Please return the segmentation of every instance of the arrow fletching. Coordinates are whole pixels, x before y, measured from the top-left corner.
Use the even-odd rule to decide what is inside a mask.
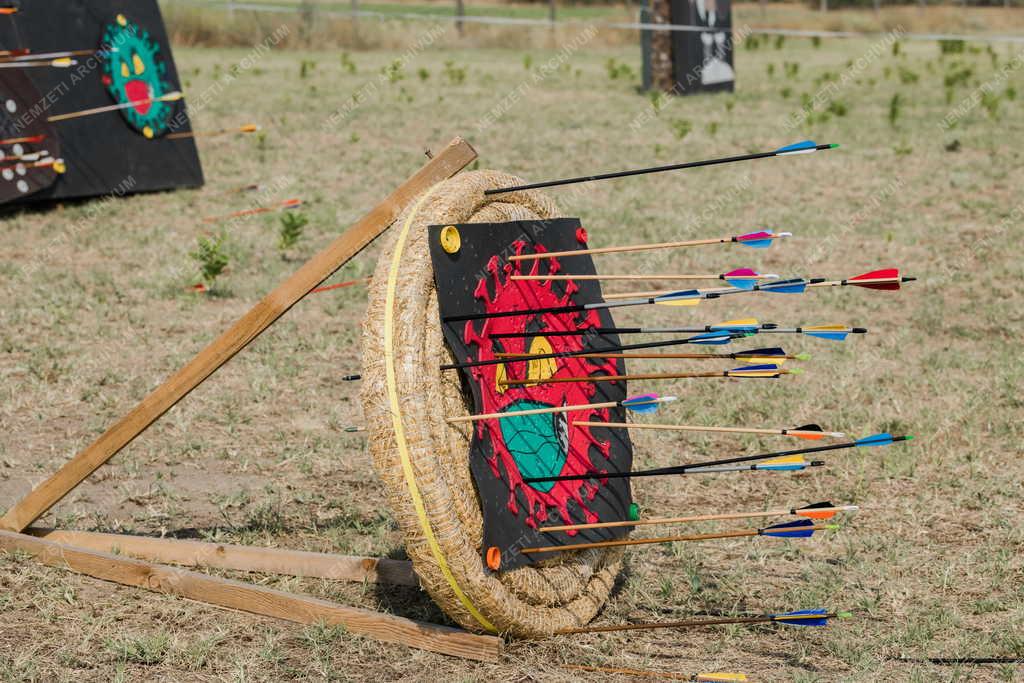
[[[777,364],[764,364],[762,365],[750,365],[737,368],[727,371],[728,376],[754,378],[776,378],[780,376],[781,370]]]
[[[621,405],[631,411],[641,414],[647,414],[656,412],[661,404],[675,401],[677,397],[671,396],[660,397],[656,393],[639,395],[622,400]]]
[[[759,285],[757,290],[766,292],[786,294],[796,294],[803,293],[806,289],[807,281],[803,279],[791,279]]]
[[[782,364],[786,359],[786,352],[781,348],[775,347],[750,350],[736,353],[735,358],[745,363],[762,364],[767,363]]]
[[[840,437],[844,435],[838,432],[826,434],[819,424],[808,424],[792,429],[787,429],[785,434],[808,440],[820,440],[827,436],[835,436]]]
[[[652,298],[652,303],[661,305],[680,306],[694,306],[700,303],[700,290],[680,290]]]
[[[758,319],[748,318],[728,321],[711,326],[711,332],[730,331],[755,331],[759,329],[760,325]]]
[[[826,626],[828,622],[828,612],[824,609],[815,609],[796,611],[777,615],[773,615],[773,621],[780,623],[797,626]]]
[[[870,446],[882,446],[889,445],[898,440],[902,441],[912,439],[912,437],[895,437],[888,433],[879,433],[856,440],[855,445],[859,447]]]
[[[701,345],[724,345],[730,343],[734,337],[733,334],[727,331],[713,332],[699,334],[688,338],[686,342]]]
[[[821,326],[802,327],[802,331],[805,335],[817,338],[840,341],[844,341],[852,329],[844,325],[819,325]]]
[[[805,153],[810,153],[816,151],[817,143],[812,140],[805,140],[782,147],[776,150],[776,154],[781,156]]]
[[[790,456],[764,461],[755,465],[754,469],[761,470],[784,471],[794,471],[804,469],[810,465],[803,457],[799,456]]]
[[[890,268],[873,271],[856,276],[847,280],[848,284],[866,288],[881,290],[899,290],[901,287],[901,279],[899,269]],[[890,280],[887,282],[879,282],[879,280]],[[869,280],[872,282],[861,282],[859,281]]]
[[[749,233],[735,237],[735,241],[749,247],[762,249],[770,247],[776,236],[770,229],[766,231],[760,231]],[[792,233],[782,232],[776,237],[788,237]]]
[[[723,279],[729,284],[737,289],[746,290],[750,290],[756,285],[756,278],[760,277],[771,278],[771,275],[762,276],[752,269],[748,268],[736,269],[724,274]]]
[[[859,510],[858,506],[852,505],[836,506],[831,502],[826,501],[804,506],[793,511],[796,515],[810,519],[832,519],[839,511],[848,512],[853,512]]]
[[[760,530],[760,535],[782,538],[804,538],[811,537],[814,532],[814,522],[810,519],[803,519],[795,521],[777,524]]]

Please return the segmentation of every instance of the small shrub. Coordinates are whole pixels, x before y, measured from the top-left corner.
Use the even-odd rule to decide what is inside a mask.
[[[354,74],[357,72],[357,67],[356,65],[347,52],[342,52],[340,59],[342,68],[349,72],[347,73]]]
[[[684,119],[676,119],[671,122],[671,125],[673,133],[678,140],[683,140],[691,131],[693,126],[691,121]]]
[[[280,225],[278,233],[278,248],[281,252],[285,252],[295,246],[301,238],[305,227],[309,221],[308,217],[302,212],[286,211],[280,215],[279,221]]]
[[[197,241],[197,248],[188,255],[199,265],[200,277],[204,284],[211,288],[218,277],[222,274],[229,264],[230,260],[226,250],[226,244],[227,236],[225,231],[221,230],[216,236],[200,236]]]
[[[393,84],[405,78],[405,76],[402,70],[403,65],[401,60],[394,60],[389,65],[382,67],[381,72],[386,78],[389,83]]]
[[[430,71],[422,67],[418,69],[417,74],[421,81],[427,81],[430,76]]]
[[[941,39],[938,41],[941,55],[952,54],[960,54],[964,52],[965,45],[965,41],[958,39]]]
[[[888,117],[890,125],[895,127],[901,112],[902,100],[900,93],[895,93],[891,99],[889,104]]]
[[[812,46],[816,49],[821,48],[822,41],[820,36],[812,36],[811,41]]]
[[[448,79],[450,84],[456,85],[461,84],[465,81],[467,73],[466,68],[457,66],[453,60],[446,60],[444,67],[444,74]]]
[[[634,74],[633,69],[627,64],[618,62],[615,58],[609,58],[605,64],[608,77],[612,80],[616,80],[620,78],[627,79],[627,80],[632,78]]]
[[[523,56],[523,65],[524,69],[528,71],[532,68],[533,60],[532,55],[527,54]]]

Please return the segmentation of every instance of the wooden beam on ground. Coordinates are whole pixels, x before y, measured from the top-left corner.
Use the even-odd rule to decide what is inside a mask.
[[[460,137],[455,139],[358,222],[343,233],[245,314],[231,327],[141,401],[136,407],[16,504],[0,520],[0,529],[22,531],[59,501],[237,353],[257,337],[294,305],[383,232],[401,213],[408,204],[430,187],[454,175],[477,158],[474,149]]]
[[[349,581],[383,583],[408,586],[420,586],[410,561],[341,555],[304,551],[225,544],[172,538],[161,538],[109,533],[58,530],[30,527],[25,533],[54,542],[86,549],[117,554],[154,562],[178,565]]]
[[[495,661],[501,652],[502,642],[498,637],[472,634],[460,629],[420,622],[401,617],[338,604],[310,596],[294,594],[256,585],[101,552],[79,548],[18,533],[0,530],[0,550],[26,552],[43,564],[66,569],[100,579],[181,597],[217,606],[304,624],[322,623],[344,626],[349,632],[383,641],[474,660]]]

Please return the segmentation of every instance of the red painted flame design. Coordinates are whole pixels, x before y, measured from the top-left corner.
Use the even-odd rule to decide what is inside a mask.
[[[527,504],[525,523],[534,528],[548,520],[549,508],[556,508],[562,521],[569,521],[568,501],[574,500],[588,524],[600,520],[587,506],[607,480],[598,478],[598,484],[584,481],[556,482],[549,492],[541,491],[524,482],[513,455],[505,444],[499,419],[489,419],[476,423],[477,438],[489,440],[493,449],[488,461],[494,476],[507,480],[509,490],[507,508],[514,516],[520,514],[515,492],[521,491]],[[527,361],[511,361],[503,365],[477,366],[470,371],[480,387],[483,413],[501,412],[518,401],[527,400],[554,406],[594,403],[597,386],[588,382],[508,386],[499,391],[496,381],[501,371],[510,379],[529,378]],[[580,288],[568,280],[561,296],[552,291],[552,281],[512,281],[509,276],[522,273],[521,260],[500,266],[496,255],[487,264],[488,275],[479,280],[474,296],[482,301],[487,312],[523,310],[572,305],[572,297]],[[578,330],[601,326],[597,310],[580,313],[539,315],[530,313],[485,319],[478,333],[472,320],[466,323],[463,337],[466,344],[478,347],[477,360],[495,359],[495,350],[513,353],[528,353],[532,338],[491,339],[493,334],[524,331],[531,322],[531,329]],[[566,458],[561,474],[602,474],[606,472],[591,460],[591,445],[606,459],[610,456],[610,443],[597,440],[588,426],[569,427]],[[546,376],[578,376],[598,373],[617,374],[616,359],[556,358],[554,371]],[[577,351],[584,347],[583,336],[546,336],[553,353]],[[568,420],[608,420],[608,409],[564,413]],[[560,270],[557,258],[545,259],[550,275]],[[531,276],[537,274],[543,260],[532,260]],[[516,241],[515,250],[519,255],[527,244]],[[494,292],[492,297],[488,286],[489,280]],[[537,244],[538,253],[545,249]]]

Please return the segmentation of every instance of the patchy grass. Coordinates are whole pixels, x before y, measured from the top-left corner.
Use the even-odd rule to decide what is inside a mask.
[[[812,351],[804,376],[771,382],[682,381],[660,386],[684,397],[668,416],[681,422],[786,426],[814,421],[858,436],[883,429],[916,434],[912,445],[828,457],[828,467],[795,476],[730,476],[637,482],[636,498],[652,514],[785,506],[830,498],[864,506],[840,530],[801,544],[763,539],[643,548],[630,552],[627,572],[601,620],[678,618],[693,614],[767,612],[821,605],[855,610],[857,616],[827,629],[738,628],[593,636],[511,644],[503,662],[484,666],[387,645],[328,629],[302,628],[90,580],[9,555],[0,557],[0,680],[476,680],[571,680],[559,662],[649,667],[669,671],[742,670],[761,680],[848,681],[1015,680],[1020,668],[897,662],[894,658],[1024,656],[1021,410],[1020,186],[1021,87],[1019,69],[989,90],[1000,104],[959,105],[1015,56],[1005,47],[942,54],[936,43],[906,43],[858,66],[868,42],[792,40],[737,53],[739,90],[733,95],[651,100],[636,93],[637,49],[585,47],[567,57],[546,50],[425,50],[403,65],[403,80],[386,77],[399,52],[271,53],[233,79],[225,75],[249,50],[177,50],[186,93],[225,85],[195,116],[198,129],[260,122],[266,135],[202,140],[207,188],[11,213],[0,223],[2,308],[0,317],[0,508],[8,505],[75,453],[422,162],[422,150],[462,133],[481,151],[480,165],[539,179],[768,149],[805,137],[843,145],[829,153],[552,190],[567,215],[581,215],[595,245],[720,235],[764,227],[794,231],[795,237],[766,252],[723,248],[606,257],[600,272],[714,272],[747,265],[785,274],[844,276],[895,264],[921,279],[898,294],[837,290],[790,298],[737,296],[689,310],[634,310],[615,315],[623,324],[709,322],[751,315],[785,324],[847,322],[872,331],[841,346],[807,339],[773,339],[791,352]],[[359,435],[342,431],[361,422],[357,387],[338,378],[359,370],[364,294],[354,286],[307,299],[58,506],[42,523],[73,528],[129,531],[323,551],[401,556],[401,545]],[[295,196],[310,220],[286,260],[278,257],[279,217],[270,213],[224,224],[231,257],[212,297],[187,291],[200,277],[189,254],[208,229],[199,219]],[[265,584],[425,619],[444,619],[424,595],[413,590],[270,577]],[[637,465],[653,466],[784,442],[637,433]],[[339,280],[369,275],[378,249],[373,246],[342,269]],[[899,116],[890,127],[890,102],[900,93]],[[302,59],[316,64],[298,79]],[[263,190],[234,192],[254,182]]]

